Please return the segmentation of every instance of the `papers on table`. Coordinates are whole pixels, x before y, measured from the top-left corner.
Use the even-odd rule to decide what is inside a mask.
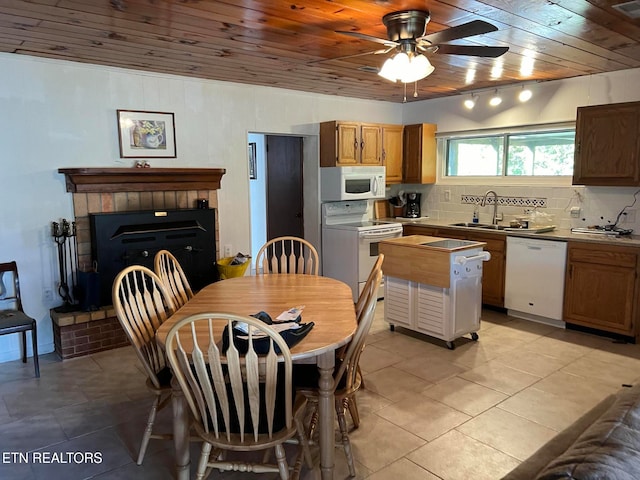
[[[300,328],[300,324],[293,322],[289,322],[285,323],[275,324],[270,325],[274,330],[280,333],[289,330],[296,330]],[[249,328],[248,324],[243,322],[239,322],[235,325],[234,329],[242,333],[244,335],[238,335],[239,338],[248,339]],[[251,327],[253,338],[260,338],[268,336],[264,331],[260,330],[257,327],[253,326]]]

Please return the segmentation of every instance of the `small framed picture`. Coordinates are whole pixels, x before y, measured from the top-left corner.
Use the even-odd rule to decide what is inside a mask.
[[[248,147],[249,167],[249,179],[257,179],[256,151],[256,143],[249,143]]]
[[[174,113],[122,110],[117,110],[120,153],[120,158],[152,158],[157,157],[172,158],[176,157]]]

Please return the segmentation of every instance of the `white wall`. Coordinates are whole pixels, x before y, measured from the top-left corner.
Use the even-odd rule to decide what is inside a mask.
[[[493,91],[479,92],[479,98],[474,109],[470,111],[463,107],[463,101],[470,95],[462,95],[406,104],[403,113],[403,124],[434,123],[438,124],[438,133],[563,122],[575,122],[577,107],[583,106],[634,101],[640,101],[640,68],[617,72],[528,85],[533,93],[532,100],[523,104],[516,100],[521,87],[511,87],[499,89],[504,101],[496,108],[488,106],[487,102]],[[422,213],[434,218],[456,221],[471,221],[473,206],[459,203],[463,194],[483,195],[488,188],[496,190],[499,196],[544,197],[548,199],[548,207],[540,211],[554,215],[558,226],[564,228],[597,224],[613,223],[622,208],[634,202],[635,187],[595,187],[551,186],[463,185],[461,179],[461,185],[395,186],[392,190],[393,195],[399,190],[423,192]],[[628,221],[621,226],[640,232],[640,215],[636,215],[636,221]],[[522,209],[514,207],[500,208],[506,216],[522,215]],[[487,207],[480,210],[480,222],[490,222],[491,209]],[[569,206],[580,206],[582,210],[579,219],[570,218]],[[445,201],[445,190],[450,190],[451,200]],[[634,209],[640,209],[640,196]]]
[[[130,167],[133,161],[119,158],[116,118],[116,109],[161,111],[175,113],[177,148],[177,159],[150,159],[151,167],[221,167],[226,169],[219,194],[220,245],[231,244],[234,252],[250,250],[249,188],[247,154],[248,132],[318,136],[318,122],[337,119],[377,122],[402,123],[402,105],[314,94],[271,88],[203,80],[0,53],[0,143],[2,147],[0,189],[0,261],[17,260],[20,271],[25,311],[38,320],[40,353],[53,351],[52,330],[48,310],[61,303],[54,292],[54,302],[45,302],[43,290],[56,290],[58,273],[55,244],[50,236],[50,223],[63,217],[71,220],[73,213],[71,194],[66,192],[64,178],[56,169],[63,167]],[[19,336],[0,336],[0,362],[19,358]],[[315,151],[305,150],[305,165],[317,160],[318,150],[315,141]],[[315,204],[308,207],[317,212],[319,207]]]

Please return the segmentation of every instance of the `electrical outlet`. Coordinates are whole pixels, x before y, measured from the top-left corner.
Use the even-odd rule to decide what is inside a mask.
[[[451,191],[449,190],[445,190],[444,193],[444,201],[449,202],[451,199]]]
[[[570,208],[570,216],[573,218],[579,218],[581,210],[580,207],[575,206]]]
[[[228,244],[224,245],[224,257],[230,257],[233,255],[232,252],[232,246],[231,244]]]

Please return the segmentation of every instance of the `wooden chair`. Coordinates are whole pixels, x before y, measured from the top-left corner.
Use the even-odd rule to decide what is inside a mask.
[[[125,268],[115,278],[112,290],[113,305],[117,316],[148,376],[146,383],[147,388],[156,396],[150,410],[137,461],[137,465],[141,465],[150,439],[169,439],[173,436],[169,434],[153,434],[153,426],[157,412],[169,404],[172,390],[170,384],[172,376],[163,352],[156,343],[155,334],[160,325],[176,311],[171,296],[161,279],[151,270],[143,266],[136,265]]]
[[[301,238],[290,236],[284,236],[270,240],[262,246],[258,253],[256,261],[256,274],[307,274],[318,275],[319,267],[319,259],[317,251],[312,244]]]
[[[382,279],[382,261],[378,261],[372,270],[362,294],[363,302],[358,317],[358,327],[353,337],[347,346],[337,354],[336,363],[336,368],[334,372],[335,404],[341,441],[348,463],[350,475],[356,476],[355,466],[350,443],[345,413],[348,408],[357,427],[359,423],[359,418],[356,407],[354,415],[355,396],[362,384],[362,375],[359,368],[359,360],[365,346],[365,341],[374,318],[377,301],[377,291]],[[309,426],[308,437],[313,438],[318,419],[318,410],[317,369],[309,365],[296,366],[295,380],[298,391],[306,396],[313,409]]]
[[[214,467],[222,471],[238,471],[259,473],[279,472],[281,479],[289,479],[289,468],[282,443],[297,436],[300,447],[298,454],[300,464],[303,455],[311,468],[311,460],[302,420],[306,404],[305,396],[293,396],[291,354],[283,338],[269,326],[258,319],[222,313],[203,313],[184,318],[171,328],[166,337],[167,358],[184,394],[194,420],[194,429],[203,442],[196,479],[206,478]],[[261,463],[225,459],[227,451],[256,451],[267,450]],[[246,350],[236,347],[232,336],[233,322],[245,322],[251,329],[245,344]],[[277,464],[267,464],[268,449],[275,448]],[[223,350],[225,336],[228,348]],[[258,341],[258,335],[265,335]]]
[[[363,309],[371,302],[377,302],[377,296],[380,280],[374,288],[374,283],[378,276],[378,272],[382,272],[382,265],[384,261],[384,254],[379,254],[377,259],[368,277],[364,287],[360,294],[355,306],[356,314],[356,318],[359,324],[363,316]],[[348,400],[346,405],[348,408],[355,428],[359,428],[359,413],[357,407],[355,392]],[[364,388],[364,381],[361,374],[359,363],[357,367],[360,379],[360,387]]]
[[[31,331],[32,348],[35,373],[35,377],[40,377],[38,354],[37,335],[37,321],[24,313],[21,298],[18,271],[16,261],[6,263],[0,263],[0,335],[18,333],[22,333],[22,361],[26,364],[27,358],[26,331]],[[12,277],[8,287],[3,281],[6,273],[10,273]]]
[[[154,263],[154,268],[155,272],[161,279],[171,294],[174,304],[177,309],[184,305],[187,301],[193,297],[193,292],[180,264],[173,254],[167,250],[161,250],[155,254]]]

